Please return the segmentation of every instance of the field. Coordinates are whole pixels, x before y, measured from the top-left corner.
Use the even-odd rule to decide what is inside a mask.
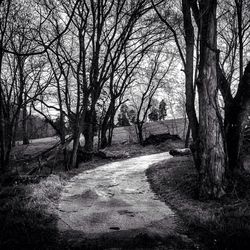
[[[162,133],[178,134],[181,138],[185,138],[186,127],[185,129],[184,119],[178,119],[174,120],[168,120],[155,122],[151,122],[145,123],[143,131],[144,139],[148,137],[149,135],[154,134],[164,134]],[[36,139],[31,139],[29,145],[22,145],[21,141],[16,142],[17,146],[13,150],[12,154],[15,158],[19,158],[20,156],[25,157],[38,154],[47,149],[51,147],[59,141],[59,137],[55,136],[51,137]],[[135,126],[128,126],[126,127],[118,127],[114,128],[112,144],[116,146],[118,145],[131,144],[137,144],[137,137],[136,130]],[[83,145],[85,140],[81,136],[81,145]],[[95,145],[97,145],[98,139],[96,135],[95,140]],[[68,146],[72,148],[72,143]]]
[[[151,122],[145,123],[145,125],[143,129],[144,139],[148,137],[149,135],[154,134],[164,134],[162,133],[178,134],[182,139],[183,137],[184,139],[186,130],[185,125],[184,119],[180,118],[180,119],[160,121],[155,122]],[[137,141],[137,137],[136,130],[135,126],[129,126],[125,127],[118,127],[114,129],[113,142],[116,143],[136,143]]]

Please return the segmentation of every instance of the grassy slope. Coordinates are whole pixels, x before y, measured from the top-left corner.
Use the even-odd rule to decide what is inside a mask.
[[[56,228],[56,217],[51,214],[47,211],[48,206],[53,206],[59,197],[60,190],[62,189],[63,185],[62,179],[57,176],[51,176],[47,179],[41,181],[37,184],[21,185],[15,185],[1,188],[0,197],[0,249],[60,249],[58,242],[58,234]]]
[[[197,199],[198,187],[196,171],[194,170],[192,159],[188,157],[176,157],[152,166],[146,172],[152,188],[159,197],[168,204],[183,218],[190,230],[190,235],[199,241],[205,243],[204,249],[249,249],[250,243],[250,186],[249,175],[243,179],[239,179],[240,185],[238,190],[235,190],[221,201],[200,201]],[[245,192],[241,193],[244,188]]]
[[[113,160],[106,160],[95,158],[92,162],[82,163],[78,169],[74,169],[66,173],[63,171],[63,167],[58,166],[55,170],[53,175],[50,175],[46,178],[29,177],[25,176],[26,179],[11,180],[5,179],[5,186],[2,176],[1,178],[3,182],[0,181],[0,249],[66,249],[65,242],[61,242],[59,235],[56,228],[57,217],[48,212],[56,205],[62,189],[66,180],[82,171],[94,168]],[[150,154],[165,151],[175,147],[179,147],[184,146],[182,142],[174,142],[169,141],[160,145],[143,147],[137,144],[116,144],[108,149],[111,151],[126,152],[132,157],[138,155]],[[19,145],[13,150],[18,160],[24,154],[27,158],[45,150],[55,144],[59,140],[55,137],[34,140],[27,146],[23,145]],[[25,168],[17,167],[18,170],[23,169],[22,173],[26,173],[30,170],[30,166],[25,166]],[[118,139],[118,143],[122,141],[118,132],[116,138]],[[45,173],[38,173],[44,176]],[[162,131],[157,131],[161,133]]]
[[[143,129],[143,133],[145,138],[149,136],[151,134],[160,134],[165,133],[178,134],[181,138],[183,137],[184,123],[184,119],[177,119],[175,120],[168,120],[152,122],[148,122],[144,124]],[[122,142],[134,143],[138,141],[137,137],[136,132],[134,124],[133,126],[121,127],[117,127],[114,129],[113,140],[114,143],[124,143]]]

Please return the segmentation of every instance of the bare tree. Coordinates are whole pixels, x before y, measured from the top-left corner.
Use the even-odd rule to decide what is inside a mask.
[[[14,132],[20,112],[23,108],[25,115],[25,106],[30,100],[29,90],[33,89],[27,86],[25,69],[25,65],[28,57],[44,54],[51,45],[60,37],[65,33],[68,28],[72,18],[72,15],[69,19],[63,31],[57,37],[49,37],[46,41],[46,46],[44,46],[43,41],[40,40],[42,32],[46,36],[44,27],[48,24],[48,20],[51,13],[46,14],[41,11],[37,11],[40,6],[37,2],[24,1],[21,3],[15,0],[8,1],[1,1],[0,44],[0,76],[1,80],[0,93],[0,134],[2,139],[1,142],[1,152],[0,156],[1,166],[3,171],[8,171],[9,167],[10,153],[12,148],[14,137]],[[3,72],[9,72],[7,68],[3,64],[9,54],[16,58],[10,59],[16,61],[16,65],[15,67],[19,73],[17,81],[17,72],[15,69],[15,74],[10,77],[12,78],[7,79]],[[45,89],[40,85],[35,94],[33,93],[34,98]]]
[[[217,1],[196,1],[182,0],[182,8],[186,46],[185,53],[186,57],[185,61],[178,37],[175,36],[176,44],[181,58],[183,62],[186,78],[186,108],[192,132],[192,136],[194,141],[193,154],[196,166],[200,175],[200,196],[204,198],[213,197],[219,197],[224,194],[225,186],[226,171],[231,170],[238,166],[243,122],[242,117],[247,117],[248,96],[242,92],[247,90],[248,66],[243,74],[243,63],[244,42],[247,42],[243,38],[249,27],[247,20],[243,25],[242,5],[244,1],[236,1],[234,7],[232,2],[220,3],[220,7],[229,3],[231,9],[236,10],[229,27],[233,33],[229,40],[225,34],[228,30],[219,30],[220,39],[227,41],[225,57],[220,58],[224,69],[231,65],[231,72],[228,70],[228,77],[226,77],[219,63],[219,52],[217,49],[217,20],[223,28],[223,19],[229,11],[226,9],[221,8],[218,16],[216,16],[217,5]],[[240,83],[236,94],[233,98],[231,91],[232,76],[235,71],[234,64],[238,57],[239,63],[239,69]],[[198,89],[199,105],[199,123],[196,115],[194,104],[194,92],[196,84]],[[224,118],[218,103],[218,87],[224,102]],[[199,67],[194,69],[193,64],[194,48],[196,48]],[[155,10],[162,21],[171,29],[171,25],[160,13],[158,9],[154,6]],[[196,27],[192,24],[194,19]],[[237,26],[237,33],[234,32]],[[198,76],[193,79],[193,75]],[[172,29],[173,33],[177,32]],[[195,40],[195,33],[197,40]]]
[[[66,64],[70,65],[70,69],[75,83],[75,93],[76,99],[74,111],[68,112],[68,116],[73,128],[73,150],[71,158],[71,167],[76,166],[80,134],[83,133],[85,138],[85,147],[84,145],[85,154],[93,154],[94,120],[96,110],[96,106],[102,90],[104,86],[108,82],[112,82],[114,78],[122,64],[121,62],[124,49],[135,32],[135,26],[140,17],[147,11],[146,5],[148,1],[139,1],[134,5],[124,1],[114,2],[116,1],[109,1],[108,4],[104,4],[105,1],[97,1],[95,2],[81,2],[77,8],[69,35],[72,39],[74,47],[70,52],[66,46],[63,50],[63,54],[67,60]],[[64,11],[70,17],[72,8],[71,3],[63,2]],[[87,112],[88,114],[87,119],[85,119]]]
[[[157,50],[146,57],[148,62],[148,67],[145,67],[146,62],[144,60],[144,70],[140,68],[140,73],[138,72],[137,78],[136,82],[138,83],[138,90],[136,91],[134,87],[133,91],[134,93],[139,92],[139,101],[136,97],[136,94],[131,95],[132,97],[133,105],[137,113],[136,118],[136,122],[135,122],[137,130],[139,144],[143,144],[144,139],[143,136],[143,126],[147,118],[149,110],[150,110],[152,101],[154,96],[155,96],[156,92],[164,83],[165,76],[168,74],[171,69],[172,63],[174,59],[174,55],[170,59],[162,57],[162,47],[160,46]],[[167,64],[167,68],[163,69]]]

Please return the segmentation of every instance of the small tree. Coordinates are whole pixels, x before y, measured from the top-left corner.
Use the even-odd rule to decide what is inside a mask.
[[[126,116],[128,112],[128,106],[126,104],[122,104],[120,108],[120,110],[121,114]]]
[[[120,110],[120,114],[118,114],[118,126],[129,126],[130,124],[129,120],[128,119],[128,106],[126,104],[122,104]]]
[[[159,120],[165,120],[166,114],[167,116],[166,102],[162,99],[159,105]]]
[[[128,118],[130,123],[135,124],[136,120],[136,111],[134,109],[130,109],[128,112]]]
[[[157,108],[153,108],[149,114],[148,117],[150,121],[158,121],[159,119],[159,110]]]

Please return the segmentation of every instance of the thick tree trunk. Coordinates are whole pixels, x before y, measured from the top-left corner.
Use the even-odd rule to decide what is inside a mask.
[[[106,134],[108,129],[108,127],[106,126],[102,126],[101,133],[101,143],[100,148],[103,149],[108,145],[108,142]]]
[[[92,160],[94,151],[94,127],[92,123],[88,123],[83,133],[84,135],[85,140],[84,151],[84,156],[86,162],[86,160],[88,161]]]
[[[236,0],[235,3],[236,4],[237,18],[238,37],[239,43],[239,78],[242,79],[243,75],[243,58],[244,46],[244,42],[243,40],[244,36],[243,25],[242,27],[243,22],[242,18],[243,18],[242,14],[243,10],[243,1],[241,0]]]
[[[182,4],[184,20],[185,37],[186,47],[186,56],[185,75],[186,79],[185,83],[186,103],[186,109],[189,122],[192,133],[193,140],[196,141],[198,136],[198,122],[195,109],[194,102],[195,104],[194,80],[193,78],[194,70],[193,57],[194,59],[194,29],[192,23],[191,11],[191,7],[188,0],[182,0]]]
[[[224,123],[225,129],[228,160],[229,169],[232,173],[236,169],[241,169],[241,159],[240,155],[243,137],[243,133],[245,126],[249,119],[248,118],[249,103],[250,95],[249,91],[250,73],[250,64],[248,64],[244,72],[242,79],[240,81],[237,93],[235,97],[233,98],[230,93],[226,93],[226,88],[227,90],[229,85],[224,77],[224,83],[220,84],[222,94],[223,92],[223,97],[225,101],[225,118]]]
[[[87,127],[84,133],[85,141],[84,150],[85,152],[90,154],[93,153],[93,149],[94,135],[94,130],[92,122],[91,124],[90,122],[87,126]]]
[[[250,120],[250,63],[248,63],[241,81],[243,82],[241,84],[242,88],[242,94],[240,100],[239,99],[240,105],[240,109],[238,121],[238,125],[239,129],[238,138],[237,151],[237,157],[238,167],[241,168],[242,166],[242,153],[243,147],[244,133],[245,129],[249,126]]]
[[[4,133],[2,134],[1,143],[1,169],[0,167],[1,172],[5,173],[10,171],[10,155],[12,147],[12,137],[13,137],[11,128],[6,124],[8,124],[4,118],[1,122],[1,129]]]
[[[83,132],[85,139],[84,152],[86,159],[87,160],[91,160],[93,156],[94,148],[94,129],[96,116],[95,111],[95,106],[92,102],[92,107],[86,118],[87,118],[85,121],[85,127],[83,131]]]
[[[7,115],[4,115],[0,107],[1,116],[0,114],[0,119],[1,125],[0,123],[1,141],[1,150],[0,161],[1,165],[0,166],[0,170],[3,172],[8,172],[11,170],[10,165],[10,155],[12,148],[13,137],[14,137],[15,120],[14,119],[12,123],[10,120],[11,118],[10,115],[10,111],[7,111]],[[19,116],[17,113],[17,117]]]
[[[195,46],[194,28],[192,22],[191,10],[190,1],[186,0],[182,0],[182,8],[184,23],[185,36],[186,50],[185,73],[185,83],[186,105],[186,110],[189,122],[189,128],[191,129],[193,142],[190,146],[192,150],[194,162],[196,167],[197,171],[200,171],[200,167],[201,163],[200,160],[198,140],[199,134],[199,126],[196,114],[195,107],[195,102],[194,79],[194,62],[193,64],[194,56],[194,44]]]
[[[209,198],[219,198],[224,194],[225,168],[227,163],[226,158],[223,133],[222,121],[219,112],[217,102],[217,92],[218,90],[216,64],[217,57],[216,34],[216,7],[217,3],[216,0],[203,0],[200,2],[201,14],[202,12],[201,21],[202,25],[201,29],[200,62],[198,87],[199,99],[199,155],[201,164],[200,167],[200,198],[204,199]]]
[[[238,150],[237,152],[238,147],[240,130],[239,118],[240,110],[240,105],[233,100],[230,104],[229,106],[225,105],[225,118],[224,122],[225,126],[226,142],[226,146],[228,158],[228,162],[229,170],[232,171],[237,168],[238,164]]]
[[[11,130],[10,129],[10,116],[9,118],[10,113],[9,110],[4,109],[5,103],[3,90],[1,85],[0,88],[0,139],[0,171],[4,173],[9,171],[10,169],[9,165],[10,155],[12,140],[12,135],[9,133],[13,131]],[[3,52],[0,46],[0,75],[1,77],[2,68],[2,64]]]

